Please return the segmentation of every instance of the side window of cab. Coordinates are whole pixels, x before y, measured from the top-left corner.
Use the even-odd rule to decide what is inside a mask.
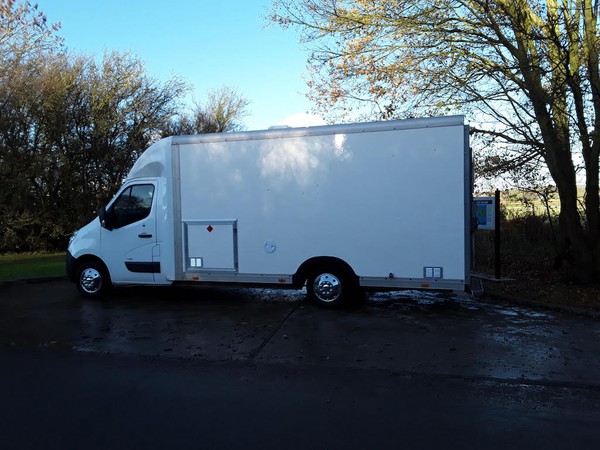
[[[132,185],[124,190],[111,206],[108,212],[111,216],[114,228],[120,228],[144,219],[150,215],[154,193],[154,185],[150,184]]]

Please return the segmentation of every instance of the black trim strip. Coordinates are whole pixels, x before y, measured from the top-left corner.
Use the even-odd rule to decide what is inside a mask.
[[[130,272],[139,273],[160,273],[160,262],[133,262],[129,261],[124,263]]]

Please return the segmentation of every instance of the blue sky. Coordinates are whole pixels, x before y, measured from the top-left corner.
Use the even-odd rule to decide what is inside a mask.
[[[132,51],[145,62],[147,74],[164,81],[175,75],[181,77],[194,87],[192,98],[202,102],[208,91],[227,85],[235,88],[251,102],[250,114],[244,121],[247,129],[260,129],[290,121],[290,116],[309,112],[312,106],[305,94],[308,89],[305,82],[307,53],[302,47],[295,32],[272,25],[265,19],[271,0],[71,0],[37,0],[40,10],[45,13],[51,23],[61,22],[60,34],[65,40],[66,47],[72,51],[101,56],[106,50]]]

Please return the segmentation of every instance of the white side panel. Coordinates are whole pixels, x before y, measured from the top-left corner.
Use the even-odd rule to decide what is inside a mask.
[[[180,143],[181,207],[181,222],[237,220],[239,274],[293,274],[302,262],[314,256],[335,256],[348,262],[359,276],[372,277],[424,278],[424,267],[442,267],[445,280],[465,280],[465,185],[465,133],[462,125],[353,133],[345,133],[224,141]]]

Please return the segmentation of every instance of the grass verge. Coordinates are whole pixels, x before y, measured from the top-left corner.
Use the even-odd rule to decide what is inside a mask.
[[[0,255],[0,282],[59,276],[65,276],[65,253],[43,253],[41,254],[16,254]]]

